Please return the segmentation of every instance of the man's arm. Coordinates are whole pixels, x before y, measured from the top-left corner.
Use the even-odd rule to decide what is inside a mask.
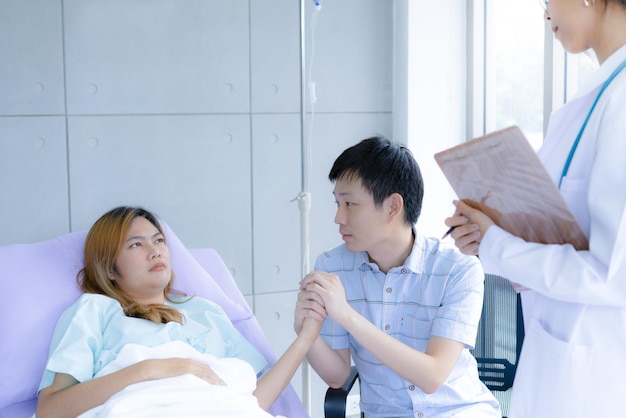
[[[330,348],[320,336],[319,336],[307,354],[307,360],[322,379],[332,388],[339,388],[344,384],[350,373],[351,365],[349,348],[337,350]]]
[[[440,337],[431,336],[425,352],[421,352],[388,335],[355,311],[347,302],[344,289],[338,277],[333,274],[316,271],[306,276],[301,285],[308,291],[318,293],[322,299],[327,313],[332,319],[343,327],[362,345],[379,360],[398,375],[414,384],[426,393],[432,393],[439,389],[446,380],[457,361],[460,354],[464,347],[464,343]],[[319,348],[319,353],[324,354],[323,348]]]
[[[388,335],[355,311],[351,309],[339,323],[365,348],[373,355],[390,369],[403,378],[417,386],[425,393],[434,393],[443,385],[454,367],[464,346],[461,342],[435,336],[430,336],[425,353],[419,351]]]

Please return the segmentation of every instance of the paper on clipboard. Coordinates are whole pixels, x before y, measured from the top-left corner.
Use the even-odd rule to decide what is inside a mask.
[[[588,240],[559,191],[520,129],[515,125],[466,142],[435,154],[435,159],[459,198],[490,216],[495,223],[507,231],[527,241],[551,244],[571,243],[577,250],[588,250]]]

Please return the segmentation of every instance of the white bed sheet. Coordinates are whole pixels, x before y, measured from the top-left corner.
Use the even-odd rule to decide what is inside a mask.
[[[134,384],[119,392],[103,404],[80,415],[79,418],[127,418],[192,417],[208,417],[269,418],[273,416],[259,407],[257,399],[252,394],[256,386],[256,376],[252,367],[244,361],[233,358],[220,358],[199,352],[190,346],[180,342],[171,342],[155,347],[147,347],[135,344],[128,344],[120,352],[116,359],[104,368],[96,377],[108,374],[145,359],[180,357],[191,358],[207,363],[225,382],[227,386],[213,385],[193,375],[186,375]]]

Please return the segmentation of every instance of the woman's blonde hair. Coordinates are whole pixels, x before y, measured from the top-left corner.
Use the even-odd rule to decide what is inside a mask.
[[[177,310],[168,306],[151,304],[145,305],[139,304],[118,287],[117,283],[110,279],[109,271],[118,272],[115,263],[119,255],[132,221],[139,217],[143,217],[156,227],[166,240],[163,230],[155,216],[143,208],[122,206],[111,210],[103,215],[97,220],[89,231],[85,243],[84,253],[85,261],[85,267],[79,271],[77,279],[81,288],[85,293],[101,294],[113,298],[119,302],[127,316],[146,319],[158,323],[165,323],[173,321],[182,323],[183,318],[181,313]],[[172,303],[170,296],[174,279],[174,272],[164,291],[164,298]]]

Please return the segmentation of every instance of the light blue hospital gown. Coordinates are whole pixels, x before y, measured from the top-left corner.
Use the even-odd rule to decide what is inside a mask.
[[[55,373],[69,374],[81,382],[90,380],[104,367],[115,358],[125,344],[134,343],[151,347],[173,341],[183,341],[203,353],[208,353],[218,357],[234,357],[247,361],[258,374],[266,365],[266,360],[236,329],[220,306],[203,298],[195,297],[180,304],[165,303],[181,311],[184,316],[183,324],[172,322],[165,324],[159,324],[143,319],[127,317],[117,301],[106,296],[94,294],[84,294],[62,314],[56,326],[51,343],[49,357],[39,390],[51,385],[54,379]]]

